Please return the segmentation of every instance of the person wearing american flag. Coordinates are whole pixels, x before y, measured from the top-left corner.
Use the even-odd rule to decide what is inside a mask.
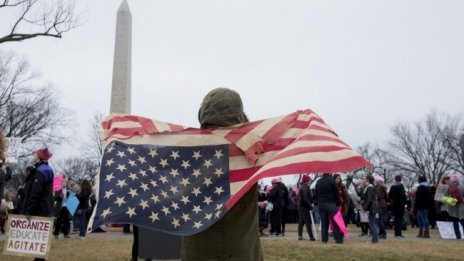
[[[178,236],[183,236],[180,258],[190,261],[205,260],[255,261],[263,259],[259,235],[257,199],[257,181],[263,178],[300,173],[331,172],[344,172],[372,165],[339,138],[335,132],[314,112],[308,109],[277,117],[250,122],[244,112],[242,101],[238,92],[225,88],[217,88],[208,93],[203,100],[198,113],[201,128],[193,128],[132,115],[112,114],[100,124],[103,149],[101,170],[97,178],[97,204],[89,223],[88,230],[108,223],[129,224]]]
[[[202,261],[205,260],[218,260],[222,258],[229,260],[263,260],[263,256],[260,242],[259,231],[258,212],[257,203],[258,187],[255,183],[236,204],[233,208],[226,213],[224,217],[213,225],[202,232],[190,236],[184,237],[182,248],[182,260]],[[248,122],[248,118],[244,112],[241,97],[237,92],[226,88],[218,88],[209,92],[205,97],[199,110],[198,116],[202,129],[214,129],[218,127],[226,127],[241,123]]]

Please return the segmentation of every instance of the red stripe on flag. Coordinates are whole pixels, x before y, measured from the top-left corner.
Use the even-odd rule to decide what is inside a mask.
[[[229,180],[231,183],[235,182],[248,180],[254,173],[262,167],[260,166],[255,166],[257,167],[245,168],[247,169],[230,170],[229,173]]]
[[[152,120],[146,118],[140,117],[139,116],[139,121],[140,123],[146,131],[146,133],[151,134],[157,133],[158,131],[158,130],[154,124]]]

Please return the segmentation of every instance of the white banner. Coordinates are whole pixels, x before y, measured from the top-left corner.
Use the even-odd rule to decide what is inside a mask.
[[[7,137],[8,147],[5,156],[6,162],[11,163],[17,163],[18,161],[19,154],[21,143],[21,138],[15,137]]]
[[[53,219],[44,217],[31,217],[30,222],[22,215],[9,215],[7,226],[7,231],[4,249],[4,254],[39,257],[46,257],[49,251],[51,235],[53,227]]]
[[[437,221],[437,226],[439,230],[440,234],[443,239],[455,239],[458,237],[456,237],[453,225],[453,222],[447,222]],[[461,235],[464,235],[462,226],[459,224]]]

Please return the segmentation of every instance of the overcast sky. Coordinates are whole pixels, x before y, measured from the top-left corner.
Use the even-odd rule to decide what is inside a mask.
[[[236,0],[232,1],[204,0],[195,1],[157,0],[133,0],[129,2],[133,18],[132,83],[132,113],[160,120],[197,127],[197,111],[203,97],[212,88],[224,86],[237,90],[241,95],[249,118],[255,120],[286,114],[299,109],[313,108],[352,148],[367,142],[382,142],[389,138],[391,126],[400,121],[420,121],[433,107],[452,114],[464,111],[464,1],[382,1]],[[84,140],[89,130],[89,120],[97,110],[108,115],[110,98],[116,17],[120,0],[78,0],[77,7],[84,12],[85,24],[65,34],[63,39],[39,38],[22,42],[2,44],[1,50],[11,50],[22,56],[61,92],[63,105],[75,112],[77,135]],[[0,33],[9,27],[8,15],[0,12]],[[66,145],[63,154],[72,154],[71,147]]]

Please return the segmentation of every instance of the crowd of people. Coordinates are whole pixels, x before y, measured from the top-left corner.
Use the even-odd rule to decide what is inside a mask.
[[[86,236],[87,221],[91,212],[91,206],[95,205],[95,199],[90,182],[87,180],[82,180],[79,187],[75,182],[69,181],[65,178],[62,180],[61,187],[58,191],[53,191],[53,186],[54,174],[53,169],[49,166],[48,161],[52,156],[52,153],[46,148],[36,150],[36,163],[32,166],[28,166],[25,170],[25,180],[18,190],[15,196],[12,196],[10,192],[5,187],[6,182],[11,178],[11,170],[8,166],[4,172],[0,165],[0,191],[3,195],[0,206],[0,224],[1,234],[5,233],[5,224],[9,214],[18,214],[26,216],[29,220],[32,216],[53,217],[55,221],[53,233],[54,237],[58,238],[61,230],[65,238],[69,238],[70,230],[71,226],[79,230],[79,236],[84,239]],[[79,202],[77,209],[73,216],[66,207],[66,203],[71,193],[75,194]],[[37,257],[35,260],[44,260]]]
[[[317,228],[321,230],[321,241],[327,244],[329,237],[333,237],[336,243],[343,244],[347,231],[346,226],[351,223],[359,227],[360,231],[359,237],[370,237],[370,243],[378,243],[380,239],[387,239],[387,230],[392,229],[392,236],[399,238],[406,237],[403,233],[408,223],[412,228],[417,227],[418,231],[417,238],[430,238],[430,229],[436,228],[437,221],[445,221],[452,222],[457,239],[461,239],[462,235],[459,230],[460,223],[464,228],[464,205],[463,200],[464,184],[460,184],[458,175],[445,176],[437,187],[428,183],[426,176],[419,176],[417,182],[418,186],[408,193],[403,184],[401,175],[395,176],[393,184],[387,187],[382,177],[368,175],[354,183],[352,175],[347,175],[344,182],[341,175],[326,173],[322,175],[317,175],[314,181],[307,175],[303,175],[295,188],[285,186],[280,177],[271,179],[272,186],[261,186],[258,196],[260,235],[264,237],[271,236],[285,236],[285,223],[291,220],[291,216],[283,210],[292,211],[294,203],[298,214],[298,220],[290,223],[298,223],[298,240],[303,240],[303,229],[306,224],[309,239],[314,242]],[[269,234],[264,231],[270,227]]]

